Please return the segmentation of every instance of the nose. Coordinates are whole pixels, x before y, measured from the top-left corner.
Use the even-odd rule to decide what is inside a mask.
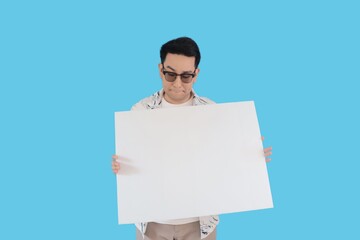
[[[181,87],[182,85],[181,76],[178,75],[173,83],[174,86],[177,87]]]

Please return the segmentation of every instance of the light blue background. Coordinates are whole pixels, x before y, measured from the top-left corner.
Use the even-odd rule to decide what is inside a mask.
[[[223,215],[218,230],[218,239],[354,239],[359,238],[359,185],[359,125],[360,9],[358,1],[208,1],[134,1],[128,3],[117,1],[1,1],[0,6],[0,149],[1,166],[0,171],[1,196],[0,201],[0,239],[134,239],[135,226],[117,224],[116,183],[110,167],[111,156],[114,152],[114,112],[128,109],[140,99],[149,95],[161,87],[157,69],[160,45],[169,40],[184,35],[194,38],[198,43],[202,52],[201,71],[195,89],[199,95],[208,97],[218,102],[255,100],[262,134],[266,137],[264,145],[274,147],[273,161],[268,165],[275,209]]]

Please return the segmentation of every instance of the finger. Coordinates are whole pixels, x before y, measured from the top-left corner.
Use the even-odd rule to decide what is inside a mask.
[[[118,171],[119,169],[119,167],[112,167],[113,172],[114,171]]]
[[[114,161],[112,163],[112,167],[120,168],[120,164],[118,162]]]
[[[264,139],[264,136],[261,136],[262,141],[264,141],[265,137]]]
[[[112,154],[112,160],[114,160],[114,161],[118,159],[118,156],[114,154],[113,156]]]
[[[273,154],[271,153],[273,152],[265,152],[265,157],[267,157]]]
[[[272,150],[272,147],[267,147],[269,148],[264,148],[264,152],[267,152]]]
[[[265,158],[266,162],[270,162],[271,160],[271,158],[266,158],[266,160]]]

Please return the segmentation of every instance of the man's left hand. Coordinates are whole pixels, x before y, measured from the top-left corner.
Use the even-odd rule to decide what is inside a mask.
[[[272,147],[270,146],[271,147],[264,148],[264,154],[266,162],[270,162],[271,160],[271,158],[269,158],[272,154]],[[262,136],[262,140],[263,142],[265,138],[263,137],[265,136]]]

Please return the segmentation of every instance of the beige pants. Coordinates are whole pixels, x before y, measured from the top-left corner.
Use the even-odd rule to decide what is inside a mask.
[[[173,225],[154,223],[152,222],[148,223],[146,231],[144,240],[200,240],[200,225],[199,221],[180,225]],[[216,228],[212,233],[203,240],[216,240]],[[136,240],[143,240],[141,232],[136,228]]]

